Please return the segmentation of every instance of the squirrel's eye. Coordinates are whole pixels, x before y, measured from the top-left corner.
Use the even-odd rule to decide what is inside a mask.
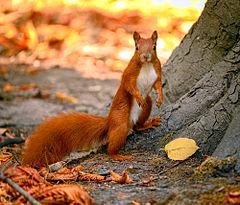
[[[137,44],[136,46],[136,50],[139,50],[139,48]]]
[[[156,45],[153,45],[153,50],[156,50]]]

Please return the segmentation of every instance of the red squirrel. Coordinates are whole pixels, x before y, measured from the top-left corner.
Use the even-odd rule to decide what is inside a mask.
[[[137,131],[144,130],[155,126],[159,126],[161,122],[161,117],[152,118],[148,120],[152,109],[152,100],[149,94],[153,87],[158,92],[157,103],[158,108],[162,104],[163,98],[161,76],[161,65],[156,52],[156,47],[158,35],[155,30],[151,37],[146,39],[141,37],[138,32],[134,32],[133,37],[135,44],[135,52],[128,65],[122,75],[120,85],[114,98],[109,113],[106,117],[80,113],[61,114],[60,116],[53,117],[37,127],[32,136],[29,136],[26,142],[22,160],[22,164],[31,166],[40,167],[62,160],[66,156],[75,151],[79,151],[93,148],[93,147],[108,143],[107,151],[109,156],[116,160],[121,160],[130,159],[131,156],[123,156],[118,154],[119,150],[124,146],[130,127]]]

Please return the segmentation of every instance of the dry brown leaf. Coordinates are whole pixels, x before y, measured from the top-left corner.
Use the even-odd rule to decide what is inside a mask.
[[[111,179],[109,179],[104,176],[96,174],[85,173],[85,172],[80,171],[81,169],[81,165],[73,168],[71,167],[65,167],[53,173],[47,173],[47,169],[41,169],[40,175],[45,176],[46,180],[53,181],[78,181],[76,180],[83,181],[93,181],[97,183],[111,181]]]
[[[147,185],[151,183],[153,178],[153,176],[149,175],[147,175],[145,179],[142,179],[142,184]]]
[[[36,84],[34,83],[29,83],[31,84],[19,86],[18,89],[20,91],[26,91],[34,89],[36,86]]]
[[[38,42],[38,35],[36,30],[34,26],[32,21],[30,20],[25,24],[24,29],[24,33],[26,40],[25,44],[26,43],[28,48],[33,49],[37,46]]]
[[[75,172],[79,172],[82,168],[82,166],[80,165],[76,167],[71,168],[73,167],[65,167],[57,171],[56,172],[56,173],[61,174],[67,174]]]
[[[78,172],[75,172],[71,170],[74,168],[69,167],[65,167],[55,172],[49,172],[49,168],[44,167],[40,169],[39,174],[45,178],[46,180],[51,181],[76,181],[78,177]]]
[[[128,198],[130,196],[127,194],[119,192],[121,193],[118,194],[118,198],[121,199]]]
[[[78,99],[68,96],[66,93],[60,92],[56,92],[56,97],[62,100],[68,101],[75,104],[76,103],[78,103]]]
[[[36,84],[35,83],[31,83],[27,85],[17,86],[19,87],[15,86],[14,86],[9,83],[5,85],[3,89],[4,92],[14,92],[18,90],[21,91],[25,91],[34,89],[36,86]]]
[[[118,181],[121,177],[120,175],[114,172],[110,169],[110,171],[109,169],[110,175],[113,181],[117,181],[116,180]]]
[[[87,205],[91,205],[95,204],[95,203],[92,197],[88,195],[88,193],[81,188],[75,185],[65,184],[61,185],[53,185],[45,187],[38,189],[33,189],[28,192],[37,200],[41,203],[46,204],[46,203],[51,204],[72,204]],[[24,197],[20,197],[19,201],[24,201]]]
[[[108,182],[106,181],[111,181],[111,179],[107,178],[104,176],[96,174],[87,173],[83,172],[79,172],[78,180],[83,181],[93,181],[97,183]]]
[[[42,167],[38,172],[40,175],[41,176],[45,178],[45,176],[49,173],[49,169],[46,167]]]
[[[6,137],[13,139],[16,137],[11,134],[12,133],[6,132],[5,136],[6,134]]]
[[[49,183],[42,178],[39,174],[37,170],[33,168],[20,166],[11,166],[4,172],[5,176],[8,176],[15,182],[19,185],[22,186],[39,186],[39,184],[44,184],[49,185]]]
[[[9,138],[13,138],[11,139],[15,138],[11,133],[10,129],[6,128],[0,128],[0,135],[5,136]]]
[[[75,172],[80,172],[82,168],[82,166],[80,165],[78,166],[77,166],[71,169]]]
[[[1,148],[3,152],[10,152],[21,153],[22,152],[22,148],[18,147],[12,147],[6,146]]]
[[[34,75],[39,73],[39,69],[37,67],[31,66],[32,67],[28,67],[25,72],[26,74],[30,75]]]
[[[0,72],[2,75],[6,75],[8,72],[8,68],[5,66],[1,66],[0,71]]]
[[[37,97],[38,97],[42,99],[46,99],[50,97],[50,93],[51,89],[48,87],[41,87],[43,88],[39,88],[39,92]]]
[[[226,198],[227,202],[229,202],[231,204],[239,205],[240,203],[240,191],[232,190],[232,192],[231,190]]]
[[[234,197],[239,197],[240,199],[240,191],[232,190],[233,191],[229,192],[229,196]]]
[[[133,200],[131,204],[132,205],[141,205],[141,203],[136,200]]]
[[[121,176],[118,174],[114,172],[110,169],[110,171],[109,169],[112,180],[113,181],[117,182],[121,184],[126,184],[131,183],[133,182],[129,176],[128,175],[126,170],[123,171],[122,176]]]
[[[11,131],[7,128],[0,128],[0,135],[4,135],[6,132],[10,132]]]
[[[4,175],[7,176],[25,190],[28,191],[35,187],[39,188],[44,187],[50,185],[50,183],[43,179],[39,174],[37,170],[29,167],[16,166],[12,165],[4,172]],[[18,192],[9,185],[7,184],[5,184],[5,188],[6,188],[8,194],[14,197],[19,197],[20,195]]]
[[[7,193],[3,182],[0,181],[0,204],[2,205],[9,204],[9,202],[11,199],[11,198]]]
[[[3,87],[3,91],[6,92],[15,92],[17,89],[17,87],[12,85],[9,83],[8,83]]]
[[[78,173],[74,172],[72,173],[62,174],[54,173],[50,173],[46,174],[45,179],[49,181],[66,181],[64,182],[69,181],[77,181],[78,177]]]
[[[12,161],[13,155],[11,154],[6,154],[0,153],[0,168],[7,163],[11,161]]]
[[[52,203],[57,204],[55,203],[68,204],[79,204],[88,205],[95,204],[94,200],[82,189],[75,185],[52,185],[40,176],[37,170],[29,167],[16,166],[10,166],[4,173],[4,175],[10,178],[21,187],[25,190],[37,200],[43,203]],[[6,183],[2,182],[0,184],[0,191],[3,190],[5,191],[3,192],[17,199],[16,204],[21,203],[26,203],[26,199],[10,186]]]

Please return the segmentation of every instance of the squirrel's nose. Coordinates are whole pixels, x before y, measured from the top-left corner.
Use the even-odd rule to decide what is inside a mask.
[[[149,62],[151,59],[151,54],[147,53],[142,53],[144,54],[140,54],[142,55],[140,56],[142,61],[145,62]]]

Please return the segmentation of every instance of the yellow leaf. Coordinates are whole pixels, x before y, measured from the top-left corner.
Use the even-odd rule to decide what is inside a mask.
[[[179,138],[172,141],[165,146],[165,150],[169,158],[175,160],[184,160],[193,155],[199,148],[196,144],[196,143],[193,139],[185,138]]]

